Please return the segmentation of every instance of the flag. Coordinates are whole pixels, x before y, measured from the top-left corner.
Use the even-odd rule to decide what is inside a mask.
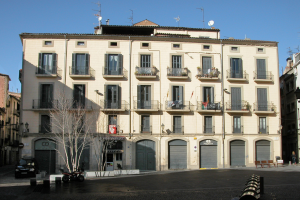
[[[116,125],[109,125],[109,134],[116,134],[116,127],[117,129]]]
[[[168,89],[167,96],[168,98],[169,92],[169,91]]]
[[[191,99],[192,98],[194,91],[193,91],[191,95]]]

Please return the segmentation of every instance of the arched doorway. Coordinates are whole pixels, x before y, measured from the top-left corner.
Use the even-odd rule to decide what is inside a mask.
[[[169,169],[186,169],[187,167],[187,142],[182,140],[173,140],[169,142]]]
[[[245,164],[245,142],[241,140],[235,140],[230,142],[230,164],[232,167],[243,166],[244,168]]]
[[[155,142],[150,140],[141,140],[143,141],[138,141],[136,144],[136,168],[142,170],[156,170],[156,164],[155,160],[156,154],[155,146]]]
[[[200,142],[200,168],[216,168],[218,167],[217,160],[217,141],[213,140],[204,140]]]
[[[266,160],[270,160],[270,141],[264,140],[260,140],[256,142],[256,161]]]
[[[35,141],[35,158],[39,166],[39,171],[45,171],[49,174],[55,173],[56,159],[56,145],[54,141],[46,139],[42,139]]]

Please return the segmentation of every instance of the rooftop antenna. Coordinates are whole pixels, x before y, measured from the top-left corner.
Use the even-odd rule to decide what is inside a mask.
[[[98,23],[99,26],[99,30],[100,29],[102,17],[101,14],[101,6],[100,2],[96,2],[98,3],[94,3],[99,7],[99,10],[93,10],[98,12],[96,13],[98,14],[94,14],[97,18],[98,20],[99,25]]]
[[[286,48],[288,49],[287,53],[289,54],[290,58],[292,58],[293,52],[290,47]]]
[[[209,28],[210,27],[214,25],[214,21],[212,20],[211,19],[208,23]]]
[[[300,51],[299,45],[295,48],[297,51],[298,54]]]
[[[178,22],[178,26],[179,28],[179,23],[180,19],[179,14],[177,18],[173,18],[177,21],[175,22]]]
[[[202,20],[203,24],[203,28],[205,28],[205,24],[204,15],[204,8],[196,8],[199,9],[203,12],[203,22]]]
[[[133,24],[133,10],[132,9],[128,9],[132,12],[132,16],[131,14],[130,18],[127,19],[130,19],[132,26]]]

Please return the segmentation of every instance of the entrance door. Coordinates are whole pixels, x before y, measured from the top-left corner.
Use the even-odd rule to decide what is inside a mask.
[[[136,143],[136,168],[142,170],[156,170],[155,157],[156,157],[155,146],[155,142],[150,140],[143,140]]]
[[[235,140],[230,143],[230,163],[232,167],[243,166],[245,166],[245,142],[241,140]]]
[[[270,160],[270,142],[266,140],[261,140],[256,142],[256,161],[266,160]]]
[[[35,158],[39,166],[39,170],[41,171],[45,171],[49,174],[51,174],[55,173],[56,159],[56,146],[55,142],[47,139],[42,139],[35,142]]]
[[[186,141],[180,140],[174,140],[169,142],[169,169],[186,169],[187,167],[187,145]]]
[[[211,140],[205,140],[200,142],[200,168],[217,168],[217,141]]]
[[[112,153],[108,153],[107,155],[106,170],[107,171],[113,171],[114,170],[113,155]]]

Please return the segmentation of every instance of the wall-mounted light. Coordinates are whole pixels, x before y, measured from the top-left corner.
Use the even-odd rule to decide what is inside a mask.
[[[27,121],[25,124],[25,128],[26,132],[29,132],[29,127],[28,129],[29,125]]]
[[[161,124],[162,132],[164,132],[165,125],[163,123]]]

